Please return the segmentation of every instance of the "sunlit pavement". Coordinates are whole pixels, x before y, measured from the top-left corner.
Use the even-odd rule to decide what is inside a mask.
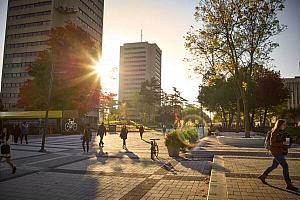
[[[205,158],[189,159],[173,159],[168,156],[166,147],[164,145],[164,136],[160,133],[145,133],[142,141],[138,133],[129,133],[127,141],[127,150],[122,150],[122,141],[118,134],[108,134],[104,139],[104,148],[100,149],[98,148],[99,137],[93,137],[92,146],[89,153],[83,153],[81,146],[80,135],[49,137],[46,140],[46,153],[37,152],[40,148],[40,138],[29,139],[29,144],[22,144],[12,145],[12,158],[17,167],[17,173],[12,175],[11,170],[6,163],[1,162],[0,167],[0,192],[1,199],[20,199],[24,200],[29,199],[96,199],[206,199],[207,195],[211,163],[210,159]],[[161,138],[158,142],[159,148],[159,159],[155,161],[150,160],[150,147],[149,138]]]
[[[266,200],[271,199],[271,200],[294,199],[292,200],[300,199],[300,192],[294,192],[285,189],[285,183],[282,174],[282,169],[280,166],[270,174],[267,180],[268,184],[266,185],[262,184],[257,178],[272,162],[272,157],[268,155],[264,148],[252,147],[254,148],[225,145],[221,143],[213,136],[202,139],[202,144],[193,149],[192,153],[188,154],[189,157],[213,157],[212,169],[211,173],[208,199],[235,199],[239,200],[246,199],[252,199],[257,200],[262,199]],[[300,187],[300,147],[290,149],[290,154],[287,158],[291,178],[295,186]]]

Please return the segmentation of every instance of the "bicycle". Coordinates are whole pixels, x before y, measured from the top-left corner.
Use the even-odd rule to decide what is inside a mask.
[[[151,141],[151,150],[150,148],[151,152],[151,159],[154,160],[154,155],[157,159],[158,158],[159,150],[158,146],[156,142],[156,140],[161,140],[157,138],[152,138],[150,139]]]
[[[68,119],[68,121],[65,125],[65,129],[67,132],[72,131],[77,131],[77,122],[76,124],[74,119]]]

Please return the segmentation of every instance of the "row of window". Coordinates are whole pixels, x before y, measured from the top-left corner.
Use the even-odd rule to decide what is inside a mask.
[[[31,62],[24,62],[22,63],[8,63],[3,65],[5,69],[6,68],[14,68],[23,67],[27,67],[31,65],[33,63]]]
[[[147,70],[145,69],[125,69],[121,71],[124,71],[124,73],[139,72],[144,72]]]
[[[28,73],[26,72],[22,72],[20,73],[5,73],[4,72],[3,77],[8,78],[23,77],[29,77]]]
[[[147,52],[145,51],[131,52],[126,52],[128,51],[124,52],[124,55],[137,54],[143,54]]]
[[[21,19],[29,18],[34,17],[41,16],[50,15],[51,13],[50,9],[49,11],[38,12],[25,14],[20,15],[10,16],[9,15],[8,20]]]
[[[79,8],[79,12],[88,19],[94,24],[99,27],[100,27],[102,26],[98,23],[87,14],[82,10]]]
[[[17,29],[26,28],[39,26],[48,25],[50,24],[50,20],[46,20],[48,21],[42,21],[29,23],[21,24],[12,25],[8,26],[8,29]]]
[[[2,97],[6,98],[9,97],[16,97],[14,98],[20,97],[20,94],[18,93],[2,93]]]
[[[146,56],[144,55],[140,55],[142,56],[125,56],[124,60],[125,59],[128,60],[129,59],[133,59],[142,58],[146,58]]]
[[[145,73],[134,74],[130,73],[122,73],[122,75],[127,77],[132,76],[136,77],[139,76],[140,77],[141,76],[145,76]]]
[[[91,0],[86,0],[88,1],[95,7],[100,11],[103,12],[102,9]],[[97,1],[102,4],[103,4],[103,2],[99,0]]]
[[[127,50],[140,49],[145,49],[145,47],[126,47],[123,49]]]
[[[45,2],[41,2],[35,3],[27,4],[16,6],[11,7],[9,8],[11,11],[16,10],[20,10],[28,8],[32,8],[44,6],[49,5],[51,5],[51,1],[43,1]]]
[[[29,52],[19,53],[5,54],[5,58],[9,58],[24,57],[33,57],[38,56],[38,54],[42,51],[38,51],[36,52]]]
[[[124,63],[135,63],[146,62],[146,60],[128,60],[124,61]]]
[[[81,23],[86,27],[94,32],[99,33],[97,34],[101,35],[101,33],[92,27],[90,26],[84,21],[79,17],[77,18],[80,23]]]
[[[141,80],[142,80],[142,81],[146,79],[144,78],[133,78],[135,79],[131,78],[126,78],[122,80],[127,81],[131,81],[135,82]]]
[[[8,40],[9,39],[14,38],[16,38],[31,37],[36,36],[49,35],[49,31],[47,31],[49,30],[45,31],[32,32],[17,34],[7,35]]]
[[[6,48],[19,48],[23,47],[36,46],[43,45],[47,45],[48,41],[38,41],[34,42],[20,43],[10,44],[8,44],[7,43]]]
[[[97,19],[99,19],[100,22],[102,20],[100,16],[96,13],[92,10],[94,9],[92,9],[85,3],[81,0],[82,1],[80,1],[83,6],[88,10],[89,10],[89,12],[93,14]]]
[[[2,87],[9,88],[17,87],[21,87],[25,85],[25,82],[20,82],[22,83],[4,83],[3,82]]]
[[[4,107],[7,108],[15,108],[16,106],[16,104],[12,103],[4,103]]]

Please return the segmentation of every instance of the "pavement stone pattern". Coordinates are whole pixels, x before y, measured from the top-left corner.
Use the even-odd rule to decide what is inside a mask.
[[[122,149],[122,141],[118,134],[108,134],[104,139],[104,148],[98,148],[99,137],[94,136],[92,141],[89,153],[82,153],[80,135],[46,137],[46,153],[40,153],[41,139],[37,137],[29,138],[29,144],[12,144],[12,159],[17,167],[17,173],[12,176],[10,167],[4,162],[0,162],[0,195],[1,199],[11,200],[20,199],[24,200],[65,199],[82,199],[86,200],[103,199],[206,199],[207,195],[211,163],[210,159],[198,159],[194,160],[182,158],[174,159],[169,157],[164,142],[164,136],[160,133],[145,133],[142,141],[138,133],[129,133],[127,141],[128,152]],[[150,147],[149,138],[160,138],[158,145],[160,149],[159,156],[159,160],[154,161],[150,159]]]
[[[201,156],[206,157],[213,156],[214,158],[212,165],[212,170],[211,174],[208,199],[226,199],[247,200],[249,199],[258,200],[262,199],[267,200],[291,199],[295,200],[300,199],[300,192],[289,191],[285,189],[286,186],[282,174],[282,169],[280,166],[271,173],[266,180],[269,184],[265,185],[257,178],[272,162],[272,157],[266,154],[266,150],[262,148],[242,148],[228,145],[220,144],[215,137],[211,136],[203,139],[201,144],[190,152],[189,151],[188,157],[194,157],[195,158]],[[299,153],[300,148],[293,148],[289,151],[295,154],[292,156],[288,156],[287,160],[292,181],[295,186],[300,188],[300,157]]]

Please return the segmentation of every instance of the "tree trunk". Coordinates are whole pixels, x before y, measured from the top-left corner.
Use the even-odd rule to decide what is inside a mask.
[[[240,120],[241,122],[240,114],[241,110],[240,112],[240,98],[237,98],[237,114],[236,129],[237,134],[238,133],[240,129]]]
[[[242,98],[244,110],[244,126],[245,134],[245,138],[250,138],[250,133],[249,118],[249,108],[248,101],[247,97],[246,92],[242,92]]]
[[[251,130],[253,130],[254,126],[254,120],[255,114],[255,110],[253,107],[251,115],[250,129]]]
[[[266,106],[264,113],[263,123],[263,127],[265,127],[266,120],[268,109]]]

